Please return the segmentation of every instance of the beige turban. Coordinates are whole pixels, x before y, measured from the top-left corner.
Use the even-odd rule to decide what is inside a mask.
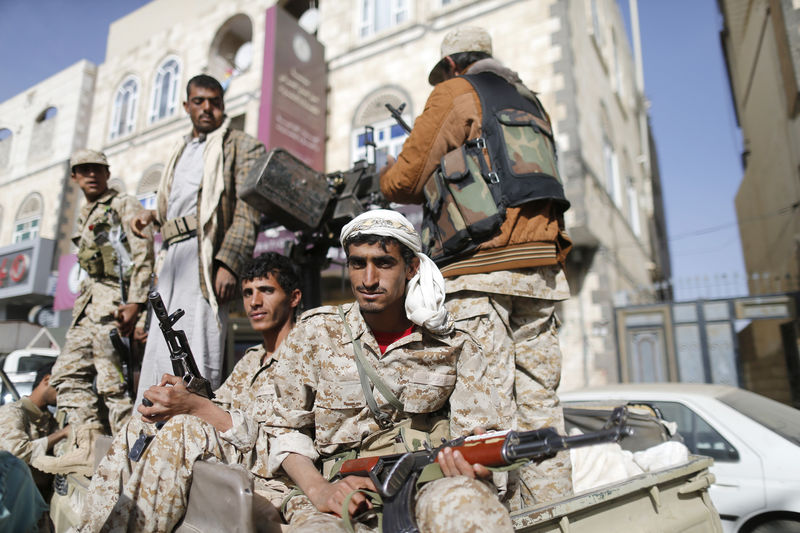
[[[412,250],[419,257],[420,265],[416,275],[407,283],[405,306],[407,317],[414,323],[427,329],[434,334],[448,334],[453,327],[444,305],[445,295],[445,285],[443,277],[439,269],[429,257],[422,253],[420,237],[410,222],[400,213],[392,210],[378,209],[363,213],[343,227],[340,239],[342,246],[349,237],[359,234],[374,235],[392,237]]]

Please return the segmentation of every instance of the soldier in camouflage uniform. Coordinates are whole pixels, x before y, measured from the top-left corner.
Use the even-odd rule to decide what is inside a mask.
[[[524,202],[506,198],[505,217],[499,231],[470,252],[437,260],[446,279],[447,307],[460,326],[474,334],[490,361],[491,377],[507,406],[516,407],[516,429],[528,430],[552,426],[564,433],[563,415],[556,392],[561,373],[561,355],[557,335],[559,323],[555,313],[557,302],[569,298],[569,289],[563,268],[571,244],[564,231],[563,213],[565,198],[545,198]],[[463,75],[490,73],[506,81],[526,100],[533,103],[543,117],[537,127],[551,131],[549,119],[534,93],[522,84],[517,74],[492,57],[491,37],[483,28],[465,27],[453,30],[444,37],[441,48],[442,58],[430,73],[429,80],[434,89],[395,163],[391,158],[381,177],[381,189],[387,199],[395,202],[419,204],[426,202],[423,190],[445,155],[482,136],[483,112],[481,99],[473,86]],[[572,493],[571,468],[568,452],[560,452],[554,458],[522,468],[520,497],[512,502],[512,508],[559,499]],[[517,151],[531,150],[531,146],[522,146]],[[494,176],[501,181],[511,177]],[[551,164],[550,173],[557,171]]]
[[[81,531],[119,530],[171,532],[185,512],[194,462],[199,459],[244,466],[253,474],[256,493],[279,508],[288,490],[282,478],[272,476],[267,472],[268,444],[268,428],[262,423],[271,416],[274,397],[275,351],[294,324],[294,315],[301,298],[299,275],[291,262],[279,254],[267,253],[251,261],[242,272],[242,288],[245,310],[254,329],[262,334],[263,343],[249,349],[211,400],[188,392],[181,379],[166,374],[158,386],[150,387],[143,395],[154,403],[151,407],[139,406],[140,416],[133,416],[124,431],[117,435],[109,452],[100,464],[92,480]],[[134,442],[142,433],[155,436],[137,462],[130,461],[128,455]],[[157,430],[154,422],[167,422]]]
[[[58,429],[56,422],[47,409],[48,405],[55,405],[57,392],[50,384],[51,363],[38,370],[30,396],[23,397],[18,401],[0,406],[0,449],[8,451],[28,464],[33,464],[32,473],[38,487],[46,495],[48,491],[48,482],[52,481],[52,477],[35,468],[35,462],[50,451],[56,443],[67,436],[70,427]]]
[[[119,431],[131,413],[132,403],[126,392],[119,358],[110,341],[109,333],[115,326],[123,337],[131,335],[145,306],[153,264],[152,239],[139,237],[130,232],[130,223],[142,209],[137,199],[108,188],[109,168],[105,154],[91,150],[80,150],[71,157],[72,178],[83,191],[87,204],[81,209],[77,223],[79,230],[73,240],[78,247],[78,260],[81,268],[89,274],[82,282],[79,296],[74,305],[72,322],[65,345],[54,366],[51,384],[58,390],[57,409],[66,413],[68,422],[73,425],[98,423],[98,394],[108,410],[108,423],[113,433]],[[96,378],[97,395],[92,389],[92,381]],[[128,299],[121,299],[123,288]]]
[[[484,355],[470,335],[454,327],[444,307],[444,281],[432,261],[420,252],[419,236],[408,221],[396,211],[375,210],[360,215],[342,230],[342,243],[348,258],[348,272],[357,303],[338,307],[323,307],[306,312],[279,351],[276,379],[277,402],[269,464],[271,471],[281,466],[303,491],[285,502],[285,516],[293,531],[345,531],[340,515],[347,494],[356,489],[376,490],[370,478],[349,476],[331,484],[313,462],[320,458],[327,475],[334,455],[349,451],[372,455],[386,454],[417,445],[425,439],[438,444],[438,437],[467,435],[479,427],[490,428],[510,422],[510,413],[500,413],[492,385],[487,379]],[[477,478],[490,476],[482,465],[471,465],[448,448],[439,459],[445,477],[429,483],[418,494],[415,515],[422,531],[511,531],[510,519],[495,490]],[[358,351],[379,376],[373,388],[362,388],[356,361]],[[362,494],[355,493],[349,503],[350,516],[370,505]],[[369,530],[375,525],[359,523],[359,531]]]

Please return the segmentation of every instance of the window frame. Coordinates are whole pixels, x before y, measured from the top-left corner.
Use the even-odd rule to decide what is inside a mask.
[[[14,244],[30,240],[34,240],[38,238],[41,225],[40,224],[42,216],[39,213],[38,215],[30,216],[20,219],[15,219],[14,224],[14,229],[12,235],[12,242]],[[19,225],[28,226],[21,229],[20,230]],[[27,233],[31,233],[26,237],[22,237]]]
[[[352,164],[359,160],[366,159],[369,157],[366,146],[359,146],[359,138],[365,134],[366,127],[373,127],[373,139],[375,143],[375,148],[376,166],[380,167],[381,161],[385,162],[385,156],[379,157],[382,149],[386,148],[385,154],[391,155],[396,158],[402,149],[402,146],[409,135],[397,123],[394,118],[391,117],[368,124],[352,128],[350,135],[350,159]],[[401,130],[402,134],[398,136],[392,137],[392,129],[396,127]],[[408,123],[411,122],[411,116],[403,112],[402,118]],[[386,134],[385,138],[379,139],[382,133]]]
[[[359,39],[368,39],[374,36],[403,24],[411,20],[412,10],[412,2],[409,0],[361,0],[358,15],[357,32]],[[377,4],[382,1],[389,3],[388,23],[384,26],[378,27],[377,20]],[[397,19],[402,16],[401,20]]]
[[[112,104],[111,123],[109,131],[109,140],[114,140],[123,138],[134,133],[136,128],[136,121],[138,113],[139,91],[141,84],[139,78],[134,75],[128,75],[121,82],[114,93]],[[131,81],[134,85],[134,90],[131,98],[128,103],[126,122],[124,125],[126,131],[119,133],[120,123],[123,118],[120,113],[119,99],[122,92]]]
[[[148,112],[148,124],[154,124],[167,119],[177,114],[180,97],[180,93],[182,70],[182,63],[180,59],[177,55],[172,54],[168,56],[160,62],[153,79],[153,85]],[[166,109],[163,115],[160,113],[162,97],[163,76],[172,74],[174,77],[168,88],[170,92],[167,97]],[[165,66],[169,63],[174,61],[176,66],[173,72],[169,72],[165,71]]]

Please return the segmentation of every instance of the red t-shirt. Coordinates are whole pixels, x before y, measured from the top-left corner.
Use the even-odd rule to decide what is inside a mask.
[[[384,354],[388,346],[400,339],[412,333],[415,326],[412,324],[407,330],[400,332],[388,332],[372,331],[373,334],[378,343],[381,353]]]

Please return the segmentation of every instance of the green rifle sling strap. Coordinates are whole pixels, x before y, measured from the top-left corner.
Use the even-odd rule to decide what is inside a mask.
[[[338,306],[339,314],[343,322],[345,329],[353,344],[355,356],[356,365],[358,369],[361,385],[369,408],[379,426],[384,430],[391,425],[388,414],[380,410],[378,407],[370,386],[370,381],[390,404],[394,408],[399,411],[403,411],[403,404],[392,392],[379,376],[375,370],[363,354],[361,342],[353,337],[352,332],[346,319],[342,306]]]

